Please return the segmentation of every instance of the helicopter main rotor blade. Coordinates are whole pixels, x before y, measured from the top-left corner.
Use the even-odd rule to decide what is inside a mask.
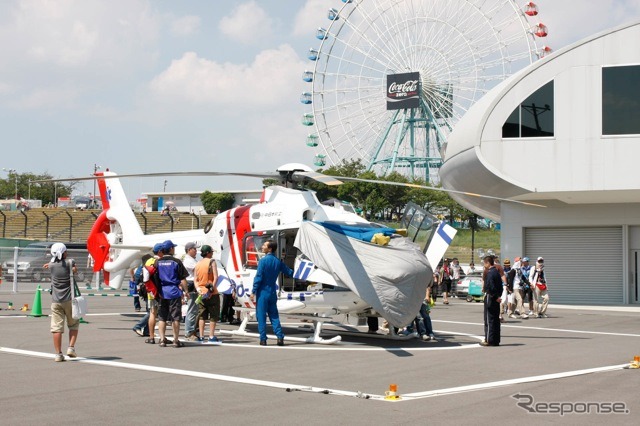
[[[30,183],[59,182],[76,181],[80,181],[115,178],[140,177],[165,177],[169,176],[182,177],[233,176],[246,177],[281,179],[281,174],[271,172],[267,173],[251,173],[229,172],[155,172],[153,173],[144,173],[116,174],[107,176],[101,175],[96,175],[81,177],[60,178],[41,180],[31,180]]]
[[[335,177],[316,172],[311,172],[304,171],[300,172],[295,172],[293,176],[302,176],[308,179],[331,186],[340,185],[344,183],[342,181]]]
[[[367,183],[382,184],[386,185],[399,186],[437,191],[441,192],[457,194],[490,199],[520,204],[537,207],[545,208],[548,206],[523,201],[497,197],[462,191],[452,190],[448,189],[415,184],[389,181],[376,180],[356,178],[336,176],[328,176],[345,181],[363,182]]]

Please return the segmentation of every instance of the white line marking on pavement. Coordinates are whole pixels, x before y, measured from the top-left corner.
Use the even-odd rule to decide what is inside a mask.
[[[286,383],[261,380],[194,371],[154,366],[86,358],[81,357],[73,358],[67,358],[67,361],[74,362],[135,370],[155,372],[159,373],[177,375],[244,384],[268,387],[292,391],[298,391],[311,392],[343,396],[358,397],[362,398],[384,400],[384,397],[380,395],[370,395],[356,392]],[[0,347],[0,352],[8,353],[18,355],[35,357],[52,359],[56,356],[53,354],[12,348]]]
[[[608,335],[614,336],[635,337],[640,337],[640,334],[605,332],[583,330],[561,329],[556,328],[536,327],[514,325],[510,325],[503,323],[501,325],[502,328],[515,328],[535,330],[554,331],[561,332],[576,333],[585,334]],[[470,325],[483,326],[483,323],[463,322],[456,321],[440,320],[431,320],[434,322],[453,324]],[[537,321],[535,320],[528,320],[531,321]]]
[[[624,364],[534,376],[477,384],[404,394],[400,399],[387,400],[383,395],[367,394],[357,391],[348,391],[261,380],[202,372],[121,362],[77,357],[79,358],[66,358],[71,362],[75,362],[112,367],[177,375],[244,384],[282,389],[289,391],[298,391],[345,396],[391,402],[400,402],[482,390],[499,387],[504,387],[519,384],[553,380],[590,374],[616,371],[628,368],[629,364]],[[32,351],[10,348],[0,347],[0,352],[18,355],[52,359],[54,354]]]
[[[590,374],[615,371],[627,368],[629,364],[623,364],[603,367],[579,370],[535,376],[526,377],[485,383],[472,385],[455,387],[429,391],[406,394],[401,396],[405,399],[418,399],[475,391],[498,387],[542,381],[553,380]]]

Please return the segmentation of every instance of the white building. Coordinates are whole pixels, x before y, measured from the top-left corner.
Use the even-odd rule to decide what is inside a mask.
[[[196,192],[154,192],[144,193],[138,204],[145,207],[147,211],[160,211],[166,206],[175,207],[176,211],[192,213],[198,214],[204,211],[200,197],[203,191]],[[262,194],[262,190],[233,190],[229,191],[209,191],[215,193],[231,193],[235,198],[233,207],[259,202],[260,198]]]
[[[549,279],[549,293],[554,303],[629,304],[640,303],[640,90],[640,21],[595,35],[561,50],[533,64],[500,84],[474,105],[457,125],[449,140],[441,173],[443,185],[447,188],[538,203],[548,207],[542,208],[459,195],[453,196],[457,201],[479,214],[502,222],[501,251],[504,257],[527,256],[531,258],[544,257]]]

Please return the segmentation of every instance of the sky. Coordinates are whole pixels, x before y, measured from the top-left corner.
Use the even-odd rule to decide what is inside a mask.
[[[89,176],[96,166],[120,173],[186,171],[271,172],[284,163],[303,163],[313,166],[313,152],[304,144],[308,130],[299,122],[305,110],[298,97],[306,89],[300,74],[311,66],[306,51],[318,45],[314,29],[327,23],[326,9],[342,6],[341,0],[101,0],[3,0],[0,4],[0,136],[1,141],[0,168],[14,169],[19,173],[48,173],[55,177]],[[636,0],[538,0],[539,18],[549,29],[548,43],[555,51],[586,36],[640,18],[640,3]],[[225,178],[168,178],[166,191],[254,189],[261,186],[255,179]],[[129,197],[165,189],[162,177],[122,181]],[[93,192],[93,184],[79,185],[77,194]]]

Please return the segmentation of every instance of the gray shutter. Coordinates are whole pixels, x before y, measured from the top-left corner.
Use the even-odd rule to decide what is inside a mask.
[[[550,303],[567,304],[623,304],[622,234],[622,227],[587,227],[585,228],[525,228],[525,250],[524,255],[529,257],[533,266],[538,256],[542,256],[545,261],[545,269],[549,283]]]

